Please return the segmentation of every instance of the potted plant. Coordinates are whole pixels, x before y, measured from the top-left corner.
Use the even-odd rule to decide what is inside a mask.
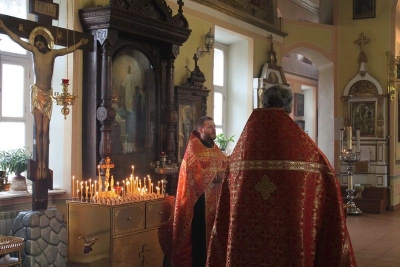
[[[221,151],[225,151],[229,142],[234,142],[233,136],[226,138],[224,134],[222,133],[221,133],[217,135],[215,140],[214,140],[217,145],[220,149]]]
[[[15,175],[11,182],[10,190],[11,192],[18,191],[27,191],[26,181],[24,176],[20,175],[27,170],[27,161],[31,158],[32,154],[25,151],[28,149],[22,148],[18,149],[14,149],[6,151],[0,151],[0,169],[4,170],[9,174],[14,173]]]

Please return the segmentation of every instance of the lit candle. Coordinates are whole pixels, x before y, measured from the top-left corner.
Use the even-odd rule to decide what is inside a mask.
[[[357,147],[357,151],[360,152],[360,130],[358,127],[356,130],[356,137]]]
[[[72,179],[72,199],[74,199],[74,190],[75,192],[74,188],[74,184],[75,180],[74,182],[75,176],[73,176]]]
[[[79,180],[77,180],[76,183],[76,188],[78,192],[79,190]],[[77,198],[79,199],[79,194],[77,194],[76,197]]]
[[[98,165],[98,188],[99,186],[98,191],[101,192],[102,190],[102,182],[100,174],[100,165]]]
[[[161,180],[161,194],[163,194],[164,190],[164,180]]]
[[[347,129],[347,150],[352,150],[352,128],[350,125]]]
[[[149,193],[153,194],[153,183],[151,183],[151,192]]]
[[[94,184],[91,185],[90,193],[90,197],[93,198],[93,195],[92,195]]]
[[[130,192],[133,193],[133,184],[132,179],[133,179],[131,175],[130,179],[130,183],[131,187],[130,188]]]
[[[97,182],[95,179],[94,186],[94,192],[97,192]]]
[[[148,182],[149,186],[148,186],[150,194],[151,193],[150,189],[151,191],[151,179],[152,178],[148,177]]]
[[[77,198],[79,198],[79,194],[80,190],[78,188],[77,193]]]
[[[81,202],[83,198],[83,180],[81,183]]]
[[[85,189],[86,197],[85,198],[87,202],[88,199],[88,193],[89,189],[87,185],[87,183],[85,183]]]
[[[89,186],[90,194],[90,198],[92,195],[92,183],[90,178],[89,181]]]
[[[344,129],[340,129],[340,137],[339,141],[341,142],[339,142],[340,152],[344,151],[343,150],[343,137]]]

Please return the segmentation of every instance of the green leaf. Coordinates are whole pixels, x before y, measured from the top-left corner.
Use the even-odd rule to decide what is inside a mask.
[[[8,174],[12,172],[16,174],[21,173],[27,170],[27,160],[31,158],[32,158],[32,154],[27,147],[23,147],[25,148],[14,149],[7,151],[0,151],[0,169],[8,172]]]
[[[226,138],[224,134],[222,133],[217,135],[215,140],[214,141],[221,150],[226,150],[227,146],[229,142],[234,142],[233,136]]]

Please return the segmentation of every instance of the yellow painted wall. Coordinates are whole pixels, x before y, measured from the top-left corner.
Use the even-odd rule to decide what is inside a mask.
[[[377,0],[376,18],[353,20],[353,1],[345,0],[338,0],[339,11],[337,13],[338,25],[324,25],[299,21],[283,20],[283,31],[289,34],[282,42],[274,40],[274,48],[277,53],[278,65],[283,55],[295,49],[303,47],[311,49],[315,51],[332,63],[334,67],[334,76],[333,80],[335,93],[334,117],[340,119],[343,115],[342,104],[340,100],[344,88],[351,78],[355,76],[359,68],[358,59],[360,48],[353,43],[362,32],[372,41],[364,47],[368,60],[368,68],[371,75],[378,80],[381,85],[386,89],[386,52],[390,50],[391,34],[391,18],[390,12],[393,0]],[[198,47],[203,47],[203,38],[205,33],[216,25],[236,32],[254,40],[253,77],[258,77],[262,67],[266,61],[266,57],[270,47],[268,37],[236,26],[232,24],[196,10],[189,9],[184,5],[183,13],[187,20],[192,31],[188,41],[184,43],[175,62],[175,85],[184,84],[191,73],[185,68],[194,69],[194,63],[193,56]],[[208,103],[208,111],[211,112],[213,107],[212,86],[212,55],[207,55],[199,60],[198,64],[206,78],[205,86],[211,91]],[[396,205],[400,203],[400,182],[391,178],[392,193],[391,205]],[[94,7],[100,5],[108,5],[109,0],[81,0],[81,8]],[[395,166],[395,155],[393,151],[390,161],[392,176],[400,170],[400,166]],[[175,3],[168,1],[169,5],[175,14],[179,6]],[[392,137],[390,147],[399,147]],[[392,131],[388,134],[395,137],[397,134],[392,126]],[[396,124],[393,113],[391,123]],[[335,158],[339,158],[336,151]]]
[[[360,50],[360,48],[352,43],[359,37],[361,32],[372,41],[364,47],[368,60],[368,69],[370,73],[382,86],[384,91],[387,89],[387,61],[386,54],[393,46],[393,34],[394,30],[390,23],[395,19],[392,15],[392,0],[381,0],[377,1],[375,18],[365,19],[353,20],[352,7],[352,1],[340,0],[339,25],[339,59],[338,80],[339,90],[343,90],[347,83],[356,73],[358,65],[357,61]],[[396,164],[395,147],[399,152],[399,144],[397,141],[397,133],[396,128],[398,116],[396,107],[397,102],[390,102],[390,115],[389,122],[391,126],[388,135],[392,137],[389,141],[389,170],[388,170],[390,190],[390,207],[395,209],[399,207],[400,203],[400,185],[399,172],[400,166]]]
[[[289,23],[284,25],[284,31],[288,33],[288,35],[285,39],[285,47],[289,47],[294,45],[300,42],[307,42],[315,45],[328,53],[332,53],[332,32],[331,27],[326,27],[326,25],[320,25],[306,22],[302,23],[297,21],[292,21],[284,20]]]
[[[343,90],[349,80],[355,76],[358,70],[358,56],[360,51],[359,47],[352,43],[359,38],[360,33],[364,33],[367,38],[371,39],[371,42],[365,46],[365,52],[368,58],[368,69],[370,73],[382,86],[386,87],[386,53],[390,48],[390,16],[391,0],[380,0],[376,7],[376,17],[371,19],[363,19],[353,20],[352,7],[354,1],[340,0],[339,24],[340,23],[338,34],[339,34],[339,59],[338,63],[340,67],[338,70],[338,84],[339,90]]]
[[[204,37],[207,32],[213,27],[212,23],[189,15],[185,15],[185,17],[188,21],[189,27],[192,31],[192,32],[187,41],[180,48],[180,52],[175,62],[175,74],[174,85],[181,85],[185,83],[190,74],[185,67],[186,65],[192,72],[194,69],[195,63],[193,58],[199,46],[203,50],[205,50],[204,43]],[[213,88],[212,87],[212,60],[213,54],[211,53],[210,55],[206,55],[198,60],[198,65],[200,69],[205,75],[206,81],[204,85],[209,89]]]
[[[266,63],[267,59],[267,54],[270,49],[271,45],[270,46],[270,41],[266,41],[268,40],[266,39],[263,40],[258,38],[254,40],[254,49],[255,53],[254,54],[253,69],[254,71],[253,78],[259,78],[261,74],[262,66]],[[274,44],[274,49],[276,52],[278,61],[280,61],[281,56],[280,55],[280,46],[276,44]]]

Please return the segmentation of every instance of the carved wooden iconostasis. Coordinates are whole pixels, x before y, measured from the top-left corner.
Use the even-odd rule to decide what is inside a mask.
[[[262,69],[260,78],[254,78],[253,81],[254,98],[253,101],[253,108],[259,108],[263,107],[262,102],[262,96],[265,91],[272,86],[277,85],[288,87],[290,87],[290,84],[288,84],[282,67],[277,64],[277,60],[276,53],[273,47],[273,39],[272,34],[268,37],[270,40],[271,46],[268,52],[267,57],[267,61],[264,65]]]
[[[198,59],[197,55],[195,53],[194,59],[195,63],[195,67],[187,81],[185,85],[175,87],[176,93],[176,100],[179,112],[179,118],[176,132],[177,132],[178,155],[177,162],[182,162],[183,158],[192,130],[196,130],[196,124],[199,118],[207,114],[207,99],[210,91],[203,85],[206,80],[197,63]]]
[[[360,46],[361,50],[359,57],[359,62],[360,66],[356,75],[347,83],[342,96],[343,112],[344,110],[343,121],[344,127],[352,126],[353,136],[356,136],[356,128],[360,129],[360,147],[361,157],[360,162],[365,162],[368,168],[362,170],[355,167],[353,184],[363,184],[375,187],[388,187],[388,168],[387,149],[388,143],[386,138],[387,134],[387,103],[386,96],[381,85],[369,72],[367,66],[367,57],[363,47],[371,41],[361,33],[359,37],[354,43]],[[347,164],[342,162],[341,165],[341,185],[348,185],[347,168]],[[356,145],[355,141],[352,142]]]
[[[178,118],[175,101],[174,78],[174,62],[179,52],[179,48],[188,38],[191,32],[182,11],[183,1],[178,0],[179,10],[174,16],[164,0],[138,1],[134,3],[124,1],[110,0],[109,6],[82,9],[79,14],[83,30],[95,36],[94,52],[84,54],[83,109],[83,156],[83,179],[93,178],[97,176],[97,166],[103,163],[108,156],[114,165],[112,172],[116,181],[125,179],[131,174],[133,165],[136,176],[142,177],[150,174],[150,163],[159,159],[161,152],[165,152],[169,159],[175,162],[177,158],[175,129]]]

